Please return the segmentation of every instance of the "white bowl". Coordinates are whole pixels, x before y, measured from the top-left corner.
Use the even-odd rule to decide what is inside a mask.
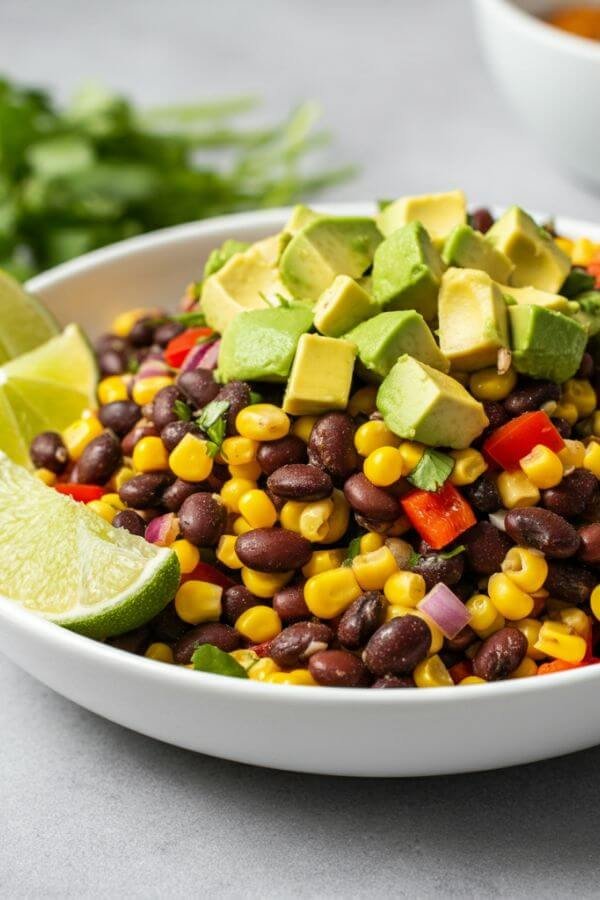
[[[142,658],[63,630],[5,601],[0,601],[0,649],[32,675],[63,695],[102,716],[147,735],[192,750],[257,765],[315,773],[362,776],[410,776],[472,771],[532,761],[588,747],[600,741],[600,665],[557,675],[454,689],[378,691],[269,685],[199,673]],[[33,280],[30,286],[64,322],[75,319],[93,334],[106,327],[114,313],[132,306],[175,303],[185,283],[197,277],[209,251],[229,236],[251,241],[278,231],[287,217],[287,211],[279,210],[219,219],[160,232],[93,253]],[[558,219],[558,226],[564,234],[586,234],[600,241],[600,228]],[[329,206],[332,212],[371,212],[371,207]]]
[[[523,126],[531,131],[546,152],[574,174],[589,182],[600,185],[600,118],[598,111],[600,96],[600,43],[569,34],[539,19],[557,6],[565,4],[565,0],[473,0],[485,54],[493,74],[506,99],[521,119]]]

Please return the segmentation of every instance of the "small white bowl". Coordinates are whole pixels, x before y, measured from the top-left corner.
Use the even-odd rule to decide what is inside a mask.
[[[324,774],[363,776],[412,776],[472,771],[528,762],[589,747],[600,741],[600,665],[555,675],[453,689],[380,690],[317,688],[270,685],[201,673],[148,660],[74,634],[0,599],[0,649],[20,666],[53,689],[98,714],[141,733],[195,751],[262,766]],[[116,312],[140,305],[173,305],[187,282],[197,277],[210,250],[229,237],[252,241],[276,232],[288,218],[288,211],[278,210],[217,219],[144,236],[86,256],[34,279],[29,285],[63,321],[77,320],[92,334],[102,331]],[[563,234],[600,239],[599,227],[559,219],[556,224]],[[328,206],[333,213],[371,214],[371,206]]]
[[[588,182],[600,186],[600,43],[567,33],[545,22],[540,18],[563,3],[556,0],[472,0],[486,56],[493,74],[506,99],[521,119],[523,126],[531,131],[546,152],[574,174]]]

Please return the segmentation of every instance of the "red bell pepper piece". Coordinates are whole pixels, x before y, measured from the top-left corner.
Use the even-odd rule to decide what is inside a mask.
[[[401,498],[401,504],[407,517],[420,536],[434,549],[441,549],[477,522],[476,518],[470,505],[454,486],[447,481],[442,488],[436,492],[430,492],[419,489],[413,490]]]
[[[597,254],[592,260],[587,267],[586,271],[595,278],[595,289],[600,289],[600,254]]]
[[[219,586],[225,590],[234,585],[235,582],[225,574],[215,567],[207,563],[200,561],[193,571],[187,574],[181,575],[181,584],[190,580],[196,580],[205,582]]]
[[[570,663],[559,659],[555,659],[549,662],[543,663],[538,667],[537,676],[542,675],[551,674],[557,672],[566,671],[583,667],[588,664],[584,662],[576,663]]]
[[[448,671],[453,680],[454,684],[459,684],[463,679],[472,675],[473,673],[473,667],[471,661],[462,661],[450,667]]]
[[[60,493],[71,496],[74,500],[86,503],[100,499],[105,493],[104,489],[96,485],[72,483],[57,483],[54,487]]]
[[[188,329],[171,340],[168,344],[164,352],[164,358],[167,364],[174,368],[178,368],[182,365],[185,358],[189,352],[201,339],[210,337],[213,333],[212,329],[208,327],[197,327]]]
[[[546,413],[541,410],[522,414],[496,429],[483,444],[483,450],[487,457],[502,468],[509,470],[519,468],[519,460],[525,456],[537,445],[541,444],[556,452],[564,448],[564,441]]]

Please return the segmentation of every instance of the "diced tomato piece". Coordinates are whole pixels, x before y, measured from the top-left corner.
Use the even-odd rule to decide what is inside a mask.
[[[197,327],[188,329],[171,340],[168,344],[164,352],[164,358],[168,365],[174,368],[178,368],[182,365],[185,358],[189,352],[201,339],[210,337],[213,333],[212,329],[208,327]]]
[[[413,490],[401,498],[401,504],[407,517],[420,536],[434,549],[441,549],[477,522],[476,518],[470,505],[454,486],[448,481],[438,492],[429,492],[419,489]]]
[[[509,470],[518,468],[520,459],[527,455],[535,446],[541,444],[556,452],[564,448],[564,441],[546,413],[540,410],[523,414],[511,420],[494,431],[483,444],[483,451],[490,460],[505,469]]]
[[[571,663],[557,659],[556,659],[549,662],[543,663],[538,667],[537,675],[543,675],[579,668],[587,664],[583,662],[579,663]]]
[[[187,574],[181,575],[181,583],[191,580],[195,580],[202,581],[222,587],[225,590],[232,586],[235,582],[225,574],[215,567],[207,563],[200,561],[193,571]]]
[[[59,492],[70,496],[75,500],[85,503],[100,499],[105,493],[104,489],[96,485],[72,483],[57,483],[54,487]]]
[[[270,651],[272,640],[268,640],[258,644],[250,645],[248,649],[253,651],[261,658],[267,657],[270,655]]]
[[[462,661],[452,666],[448,670],[455,684],[459,684],[463,679],[472,675],[473,671],[472,663],[469,661]]]
[[[595,277],[595,288],[600,290],[600,254],[595,257],[587,267],[586,270],[589,274]]]

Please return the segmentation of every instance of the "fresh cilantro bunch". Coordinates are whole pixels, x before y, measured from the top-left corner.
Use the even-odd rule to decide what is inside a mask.
[[[23,278],[87,251],[130,236],[163,227],[229,212],[286,204],[349,176],[349,168],[306,175],[303,164],[306,155],[326,142],[326,136],[314,130],[319,111],[312,102],[300,106],[284,123],[258,131],[238,126],[238,117],[256,105],[248,98],[143,111],[121,96],[94,85],[82,90],[66,108],[60,108],[49,94],[0,79],[0,266]]]

